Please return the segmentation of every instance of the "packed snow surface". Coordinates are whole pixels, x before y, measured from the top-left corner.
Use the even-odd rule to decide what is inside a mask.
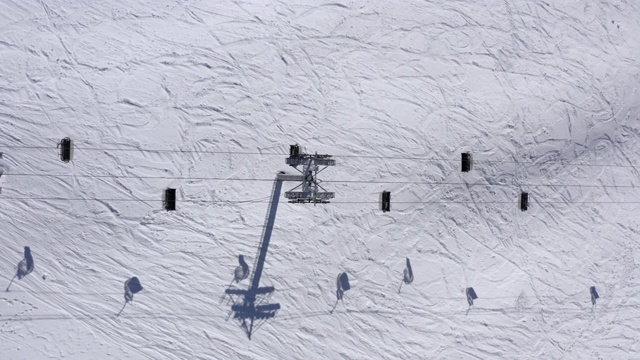
[[[32,249],[36,270],[0,294],[0,359],[582,359],[633,359],[640,353],[640,218],[640,119],[640,2],[629,0],[593,1],[283,1],[41,1],[1,0],[0,5],[0,273],[8,286],[26,245]],[[233,316],[227,288],[247,289],[251,278],[232,283],[240,254],[253,270],[260,245],[274,179],[278,171],[297,172],[285,164],[290,144],[300,143],[308,153],[332,154],[337,164],[320,173],[323,187],[337,194],[331,204],[289,204],[281,197],[260,284],[276,288],[268,300],[282,308],[253,331],[251,339]],[[125,280],[136,275],[145,288],[122,311]],[[64,136],[73,139],[73,159],[61,162],[56,145]],[[164,188],[177,188],[177,211],[164,211],[162,201]],[[337,302],[336,278],[346,271],[351,286]],[[474,160],[472,172],[460,172],[460,153],[469,151]],[[401,286],[406,258],[411,260],[415,281]],[[381,191],[391,191],[391,212],[380,212]],[[518,209],[520,192],[530,193],[529,211]],[[470,308],[464,291],[471,286],[479,296]],[[588,289],[595,285],[600,297],[594,307]],[[297,185],[286,181],[283,192]]]

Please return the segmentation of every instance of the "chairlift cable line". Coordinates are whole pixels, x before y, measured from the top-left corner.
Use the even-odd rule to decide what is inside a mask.
[[[282,156],[286,157],[289,154],[281,153],[269,152],[227,151],[202,150],[160,149],[149,149],[133,148],[129,149],[117,148],[83,147],[73,146],[74,150],[96,151],[145,152],[168,153],[191,153],[214,154],[241,155]],[[339,155],[331,155],[335,158],[352,158],[385,159],[410,160],[433,162],[459,162],[459,159],[443,158],[429,158],[418,156],[369,155],[337,154]],[[564,162],[561,160],[550,160],[549,162],[556,164],[593,167],[633,168],[640,167],[640,164],[619,165],[607,164],[600,164],[578,163]],[[473,163],[498,163],[532,165],[537,163],[535,161],[495,160],[478,160],[474,159]],[[50,146],[6,145],[0,148],[15,149],[57,149],[57,147]]]
[[[142,179],[190,180],[232,181],[245,181],[268,182],[273,182],[273,178],[240,178],[218,177],[170,176],[163,176],[116,175],[56,174],[18,173],[4,173],[8,177],[12,176],[33,177],[62,177],[85,178]],[[489,183],[459,182],[431,181],[407,181],[385,180],[322,180],[323,183],[365,184],[403,184],[426,185],[458,185],[481,186],[511,187],[515,187],[515,184]],[[526,184],[520,184],[520,187],[573,187],[596,188],[640,188],[640,185],[605,185],[569,184]]]
[[[164,202],[160,199],[136,199],[114,198],[75,198],[53,197],[0,197],[0,200],[33,200],[72,201],[102,201],[125,202],[141,202],[145,203],[158,202]],[[394,201],[393,204],[486,204],[517,204],[518,200],[506,201],[474,201],[471,200],[467,201]],[[227,204],[261,204],[270,203],[269,201],[251,200],[221,200],[191,199],[181,199],[180,202],[187,203]],[[537,204],[640,204],[640,201],[538,201]],[[330,204],[379,204],[379,201],[331,201]]]

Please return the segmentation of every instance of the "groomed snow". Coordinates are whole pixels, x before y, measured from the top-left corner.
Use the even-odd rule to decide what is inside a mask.
[[[25,245],[32,247],[36,270],[0,295],[0,359],[633,359],[640,353],[639,187],[640,145],[640,5],[634,1],[350,1],[346,2],[96,1],[0,1],[0,194],[0,273],[8,286]],[[311,152],[333,154],[338,165],[322,172],[325,187],[337,195],[331,204],[314,206],[280,203],[261,284],[277,288],[271,299],[283,308],[248,338],[237,322],[228,318],[232,305],[223,297],[241,253],[253,268],[275,173],[294,170],[283,162],[294,142]],[[124,280],[137,275],[145,288],[122,313]],[[336,276],[347,271],[352,287],[334,310]],[[67,135],[75,142],[72,162],[60,162],[55,145]],[[178,188],[177,212],[162,210],[162,191],[168,187]],[[406,257],[411,258],[415,281],[399,290]],[[461,174],[459,159],[464,150],[474,154],[474,171]],[[382,213],[377,201],[382,190],[391,190],[392,212]],[[522,213],[516,204],[521,191],[530,192],[531,207]],[[480,297],[469,310],[464,289],[472,286]],[[591,305],[589,286],[596,286],[601,297],[596,306]]]

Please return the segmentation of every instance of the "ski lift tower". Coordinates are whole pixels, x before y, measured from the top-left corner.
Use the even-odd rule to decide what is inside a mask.
[[[251,340],[252,333],[268,319],[273,318],[280,308],[280,304],[274,303],[269,303],[271,294],[276,290],[273,286],[260,286],[260,282],[275,220],[283,181],[288,181],[301,183],[290,191],[285,192],[285,198],[289,199],[289,203],[327,203],[336,195],[332,192],[327,192],[320,184],[317,174],[330,166],[335,165],[335,160],[331,159],[331,155],[306,154],[302,152],[299,145],[290,145],[290,155],[285,162],[300,172],[300,175],[293,175],[280,172],[275,177],[261,241],[253,268],[250,288],[246,289],[229,288],[225,290],[226,294],[236,298],[232,307],[234,318],[239,320],[247,335]],[[253,326],[258,319],[257,327]],[[297,167],[302,166],[302,170]]]
[[[318,179],[317,175],[328,167],[335,165],[335,160],[331,159],[332,155],[316,154],[305,154],[298,144],[290,146],[290,155],[286,160],[287,164],[293,167],[301,173],[303,177],[302,182],[297,186],[289,191],[285,192],[285,197],[292,203],[329,203],[335,196],[335,192],[329,192],[320,185],[321,181]],[[299,165],[302,169],[298,169]]]

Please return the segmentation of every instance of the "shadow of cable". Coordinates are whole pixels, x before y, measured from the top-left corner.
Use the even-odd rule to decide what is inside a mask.
[[[116,320],[118,317],[113,313],[107,313],[103,314],[90,315],[86,314],[44,314],[4,316],[0,316],[0,321],[11,322],[34,321],[49,321],[72,320],[104,320],[111,319]],[[205,316],[207,314],[197,313],[178,313],[176,314],[159,315],[155,314],[128,314],[125,316],[120,316],[120,318],[133,319],[154,319],[175,321],[176,320],[187,319],[190,321],[199,320],[203,322],[209,322]]]
[[[435,315],[444,316],[465,316],[465,311],[439,311],[435,310],[417,311],[396,311],[381,309],[373,309],[369,310],[351,310],[337,311],[332,314],[327,310],[295,313],[280,315],[272,321],[287,321],[305,318],[354,314],[359,314],[385,316],[412,315],[427,316]],[[583,314],[590,313],[592,307],[590,302],[585,302],[584,307],[552,307],[546,306],[518,308],[520,307],[492,308],[477,307],[467,316],[473,316],[497,314],[517,316],[521,314]],[[99,320],[112,319],[116,320],[116,316],[112,312],[94,315],[82,314],[52,314],[16,315],[0,316],[0,321],[7,322],[38,321],[88,320]],[[127,314],[126,319],[153,319],[177,321],[181,320],[196,321],[209,323],[211,318],[221,315],[217,313],[210,313],[195,312],[191,313],[178,313],[162,315],[145,313],[139,314]],[[602,306],[599,311],[611,313],[616,311],[640,310],[640,304],[628,304],[624,305]]]

